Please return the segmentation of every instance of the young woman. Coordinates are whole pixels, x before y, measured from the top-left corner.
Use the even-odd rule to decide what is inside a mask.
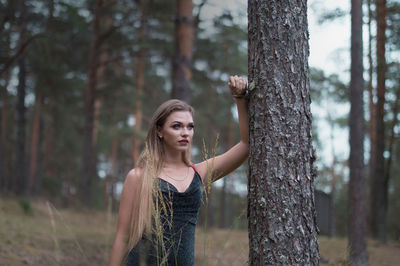
[[[228,85],[236,101],[239,117],[239,124],[241,141],[229,150],[223,154],[196,164],[190,163],[190,150],[194,132],[193,111],[192,107],[179,100],[170,100],[162,104],[156,111],[152,119],[146,140],[146,146],[139,159],[137,167],[129,172],[126,178],[121,196],[117,231],[109,262],[110,266],[123,264],[132,265],[178,265],[189,266],[194,265],[194,251],[195,229],[198,212],[201,204],[203,187],[208,182],[213,182],[233,171],[245,161],[248,155],[248,110],[247,103],[244,97],[246,90],[246,79],[236,76],[230,76]]]

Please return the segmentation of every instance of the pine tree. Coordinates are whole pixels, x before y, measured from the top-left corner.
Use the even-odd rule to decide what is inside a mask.
[[[308,59],[309,53],[307,15],[307,1],[261,1],[249,0],[248,5],[249,52],[250,126],[248,209],[249,239],[250,254],[249,265],[319,265],[316,218],[314,198],[314,178],[311,122]]]
[[[366,212],[365,181],[363,141],[364,141],[363,93],[364,89],[363,71],[362,18],[362,0],[352,0],[351,11],[351,70],[350,93],[350,102],[351,106],[349,119],[350,135],[350,153],[349,164],[350,172],[349,195],[349,226],[348,233],[349,235],[350,257],[351,262],[355,265],[368,265],[368,257],[366,247]]]

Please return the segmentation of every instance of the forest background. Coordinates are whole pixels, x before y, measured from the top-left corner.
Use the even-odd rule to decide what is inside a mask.
[[[59,208],[96,209],[117,211],[119,193],[126,174],[132,167],[141,149],[149,119],[157,106],[174,95],[179,83],[174,72],[178,61],[176,26],[183,21],[177,19],[177,6],[175,1],[144,0],[138,1],[90,1],[46,0],[24,1],[0,0],[1,22],[0,57],[1,123],[0,160],[0,194],[2,198],[16,197],[23,208],[28,209],[32,200],[44,198]],[[185,96],[195,108],[196,135],[193,147],[193,161],[197,161],[227,149],[238,139],[234,102],[226,85],[230,74],[247,75],[247,9],[245,1],[194,1],[191,25],[193,33],[191,62],[184,72],[189,81],[190,93]],[[398,105],[400,78],[399,58],[400,34],[400,1],[387,0],[385,59],[384,136],[374,138],[373,119],[377,103],[378,49],[376,45],[377,15],[374,1],[364,1],[365,103],[366,132],[365,175],[368,179],[368,194],[381,193],[387,198],[386,213],[384,239],[400,240],[400,224],[396,218],[400,210],[400,183]],[[349,65],[349,46],[340,48],[329,60],[335,67],[327,67],[310,64],[311,93],[314,124],[313,136],[317,157],[317,171],[316,188],[328,194],[332,200],[333,226],[329,235],[347,236],[348,157]],[[203,209],[200,221],[214,227],[246,229],[246,167],[242,167],[229,177],[214,185]],[[346,25],[349,20],[349,4],[342,7],[324,5],[325,1],[309,1],[311,59],[318,49],[324,54],[323,44],[313,46],[313,27],[323,31],[336,23]],[[387,180],[385,190],[372,192],[371,158],[375,158],[373,147],[380,141],[384,144],[384,168],[380,174],[381,178]],[[377,207],[367,203],[369,211]],[[331,34],[333,39],[344,37]]]

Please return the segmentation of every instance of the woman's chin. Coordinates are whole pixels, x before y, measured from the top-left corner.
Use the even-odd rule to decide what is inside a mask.
[[[184,152],[189,151],[190,147],[190,145],[180,145],[178,146],[177,146],[169,148],[172,151],[180,152]]]

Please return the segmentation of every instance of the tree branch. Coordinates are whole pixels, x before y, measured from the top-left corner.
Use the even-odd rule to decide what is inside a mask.
[[[14,55],[10,57],[6,63],[4,65],[0,72],[0,76],[2,76],[4,72],[6,72],[11,66],[21,55],[29,44],[34,40],[37,38],[41,37],[45,37],[44,36],[43,32],[38,34],[34,35],[29,38],[18,50]]]

